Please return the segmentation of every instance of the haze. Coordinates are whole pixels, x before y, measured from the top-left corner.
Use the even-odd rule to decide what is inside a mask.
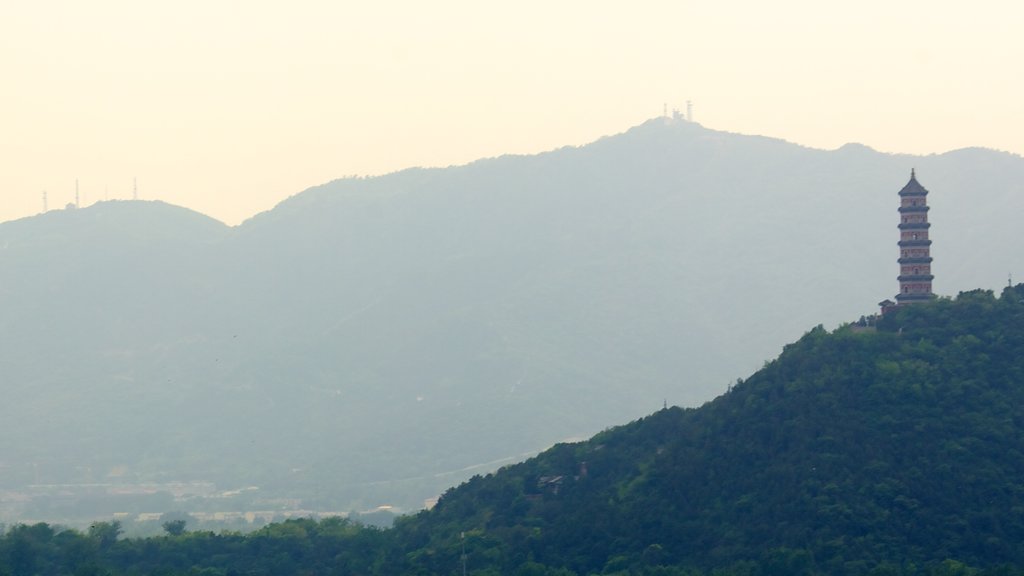
[[[10,3],[0,20],[0,68],[5,76],[0,98],[0,221],[39,213],[45,189],[51,210],[73,201],[77,177],[83,207],[98,200],[132,197],[132,178],[138,178],[139,197],[183,205],[233,225],[312,185],[353,174],[375,175],[413,166],[444,166],[507,153],[529,153],[586,142],[617,132],[692,100],[695,121],[717,129],[778,137],[812,147],[831,148],[857,141],[887,152],[930,153],[977,145],[1024,154],[1024,81],[1016,69],[1024,56],[1019,30],[1024,20],[1024,5],[1012,1],[950,2],[865,2],[841,4],[804,1],[762,2],[469,2],[202,2],[186,0],[172,3],[100,2]]]

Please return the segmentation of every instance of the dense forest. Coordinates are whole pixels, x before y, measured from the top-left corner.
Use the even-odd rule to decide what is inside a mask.
[[[749,378],[698,409],[665,408],[641,420],[605,431],[586,442],[558,445],[539,456],[448,490],[432,510],[399,519],[392,529],[370,528],[342,519],[284,521],[248,535],[189,531],[183,522],[169,522],[162,537],[120,538],[116,522],[99,522],[84,532],[40,524],[8,527],[0,541],[0,574],[461,574],[492,575],[677,574],[1024,574],[1024,284],[996,294],[982,290],[899,309],[885,316],[845,325],[832,332],[816,327]]]

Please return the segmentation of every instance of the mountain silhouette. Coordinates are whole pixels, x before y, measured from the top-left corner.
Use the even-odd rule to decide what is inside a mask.
[[[285,500],[304,508],[348,510],[388,503],[410,510],[462,479],[668,405],[697,406],[752,372],[811,324],[831,326],[874,312],[877,302],[896,293],[897,193],[913,168],[930,193],[935,289],[940,294],[1003,283],[1021,259],[1010,238],[1023,201],[1024,160],[1012,154],[974,148],[926,157],[884,154],[856,144],[825,152],[769,138],[719,132],[691,123],[657,119],[593,143],[529,156],[505,156],[442,169],[412,169],[380,177],[342,179],[309,189],[232,229],[186,209],[155,202],[105,202],[0,224],[0,345],[4,401],[0,413],[4,486],[212,482],[220,492],[258,485],[255,500],[222,498],[216,505],[249,508]],[[49,518],[62,513],[37,501],[9,505],[7,514]],[[167,497],[138,507],[185,507]]]

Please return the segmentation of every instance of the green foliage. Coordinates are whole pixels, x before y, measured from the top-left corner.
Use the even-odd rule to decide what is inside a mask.
[[[497,539],[508,570],[524,552],[537,563],[566,567],[579,573],[639,573],[659,565],[742,571],[743,562],[755,562],[758,574],[917,572],[906,567],[910,561],[931,571],[952,570],[952,565],[936,565],[951,557],[971,566],[1024,565],[1024,453],[1024,306],[1019,285],[997,298],[990,292],[973,292],[923,305],[905,307],[882,319],[877,332],[857,332],[846,326],[830,334],[819,326],[785,349],[780,357],[718,399],[697,410],[666,409],[637,422],[602,433],[587,443],[558,446],[537,458],[487,478],[476,479],[445,495],[434,511],[397,526],[399,534],[420,534],[419,548],[432,545],[443,555],[445,535],[474,527]]]
[[[185,531],[187,521],[180,519],[175,520],[170,520],[162,523],[162,527],[168,536],[181,536]]]
[[[96,542],[100,548],[108,548],[117,540],[122,531],[121,524],[119,521],[112,521],[110,522],[96,522],[89,527],[88,536]]]

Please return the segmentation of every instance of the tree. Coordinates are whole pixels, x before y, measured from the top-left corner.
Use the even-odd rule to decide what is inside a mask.
[[[184,533],[188,521],[182,519],[163,521],[162,526],[167,535],[172,536],[179,536]]]
[[[184,533],[188,522],[193,519],[187,512],[181,511],[170,511],[161,515],[159,520],[166,534],[170,536],[178,536]]]
[[[106,548],[110,546],[115,542],[122,531],[121,523],[117,520],[109,522],[96,522],[89,527],[88,534],[90,537],[96,540],[101,548]]]

